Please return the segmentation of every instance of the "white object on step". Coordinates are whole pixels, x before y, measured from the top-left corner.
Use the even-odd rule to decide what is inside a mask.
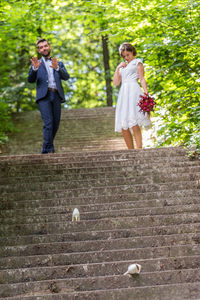
[[[133,264],[129,265],[127,272],[124,273],[124,275],[131,274],[129,275],[135,274],[139,274],[141,270],[141,265],[139,264]]]
[[[76,222],[80,221],[80,213],[78,209],[76,208],[75,208],[72,215],[72,222]]]

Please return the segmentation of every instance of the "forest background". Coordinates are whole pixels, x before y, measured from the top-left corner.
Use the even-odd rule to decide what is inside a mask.
[[[6,142],[8,138],[8,133],[15,130],[12,120],[12,114],[24,111],[37,109],[35,102],[35,86],[27,83],[27,77],[31,57],[37,55],[35,44],[38,38],[43,37],[50,41],[52,48],[52,55],[63,61],[71,77],[64,87],[67,100],[64,107],[68,108],[115,106],[118,93],[118,89],[113,87],[112,78],[116,67],[121,61],[118,51],[120,44],[125,41],[129,42],[135,45],[139,56],[144,62],[146,77],[150,94],[154,96],[156,100],[155,116],[158,130],[157,146],[170,145],[194,145],[200,150],[200,105],[199,101],[200,89],[200,15],[200,2],[195,0],[76,0],[51,0],[9,1],[1,0],[0,7],[0,55],[1,59],[0,70],[1,77],[0,84],[0,143]]]

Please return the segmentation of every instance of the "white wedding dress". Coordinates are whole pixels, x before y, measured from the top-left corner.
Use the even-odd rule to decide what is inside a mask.
[[[138,103],[140,99],[140,95],[144,95],[138,82],[139,75],[138,77],[137,66],[140,61],[142,63],[141,59],[134,59],[124,68],[120,69],[122,80],[120,89],[118,97],[116,109],[115,114],[115,131],[121,133],[122,129],[126,130],[136,125],[148,127],[152,125],[148,114],[141,112]]]

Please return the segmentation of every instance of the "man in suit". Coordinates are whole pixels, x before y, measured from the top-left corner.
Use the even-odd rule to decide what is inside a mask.
[[[31,84],[32,83],[36,82],[36,101],[38,105],[41,115],[43,122],[43,134],[44,140],[42,149],[41,154],[54,153],[54,147],[53,142],[57,131],[59,127],[61,112],[61,103],[65,101],[64,91],[60,80],[69,80],[69,75],[62,62],[58,61],[57,59],[50,56],[51,49],[50,45],[46,39],[40,39],[37,43],[37,51],[43,56],[39,61],[36,56],[31,59],[32,64],[29,71],[28,80]]]

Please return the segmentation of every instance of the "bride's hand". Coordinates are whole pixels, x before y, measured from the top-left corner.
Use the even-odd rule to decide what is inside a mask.
[[[125,68],[127,65],[127,63],[125,62],[121,62],[118,66],[118,68]]]

